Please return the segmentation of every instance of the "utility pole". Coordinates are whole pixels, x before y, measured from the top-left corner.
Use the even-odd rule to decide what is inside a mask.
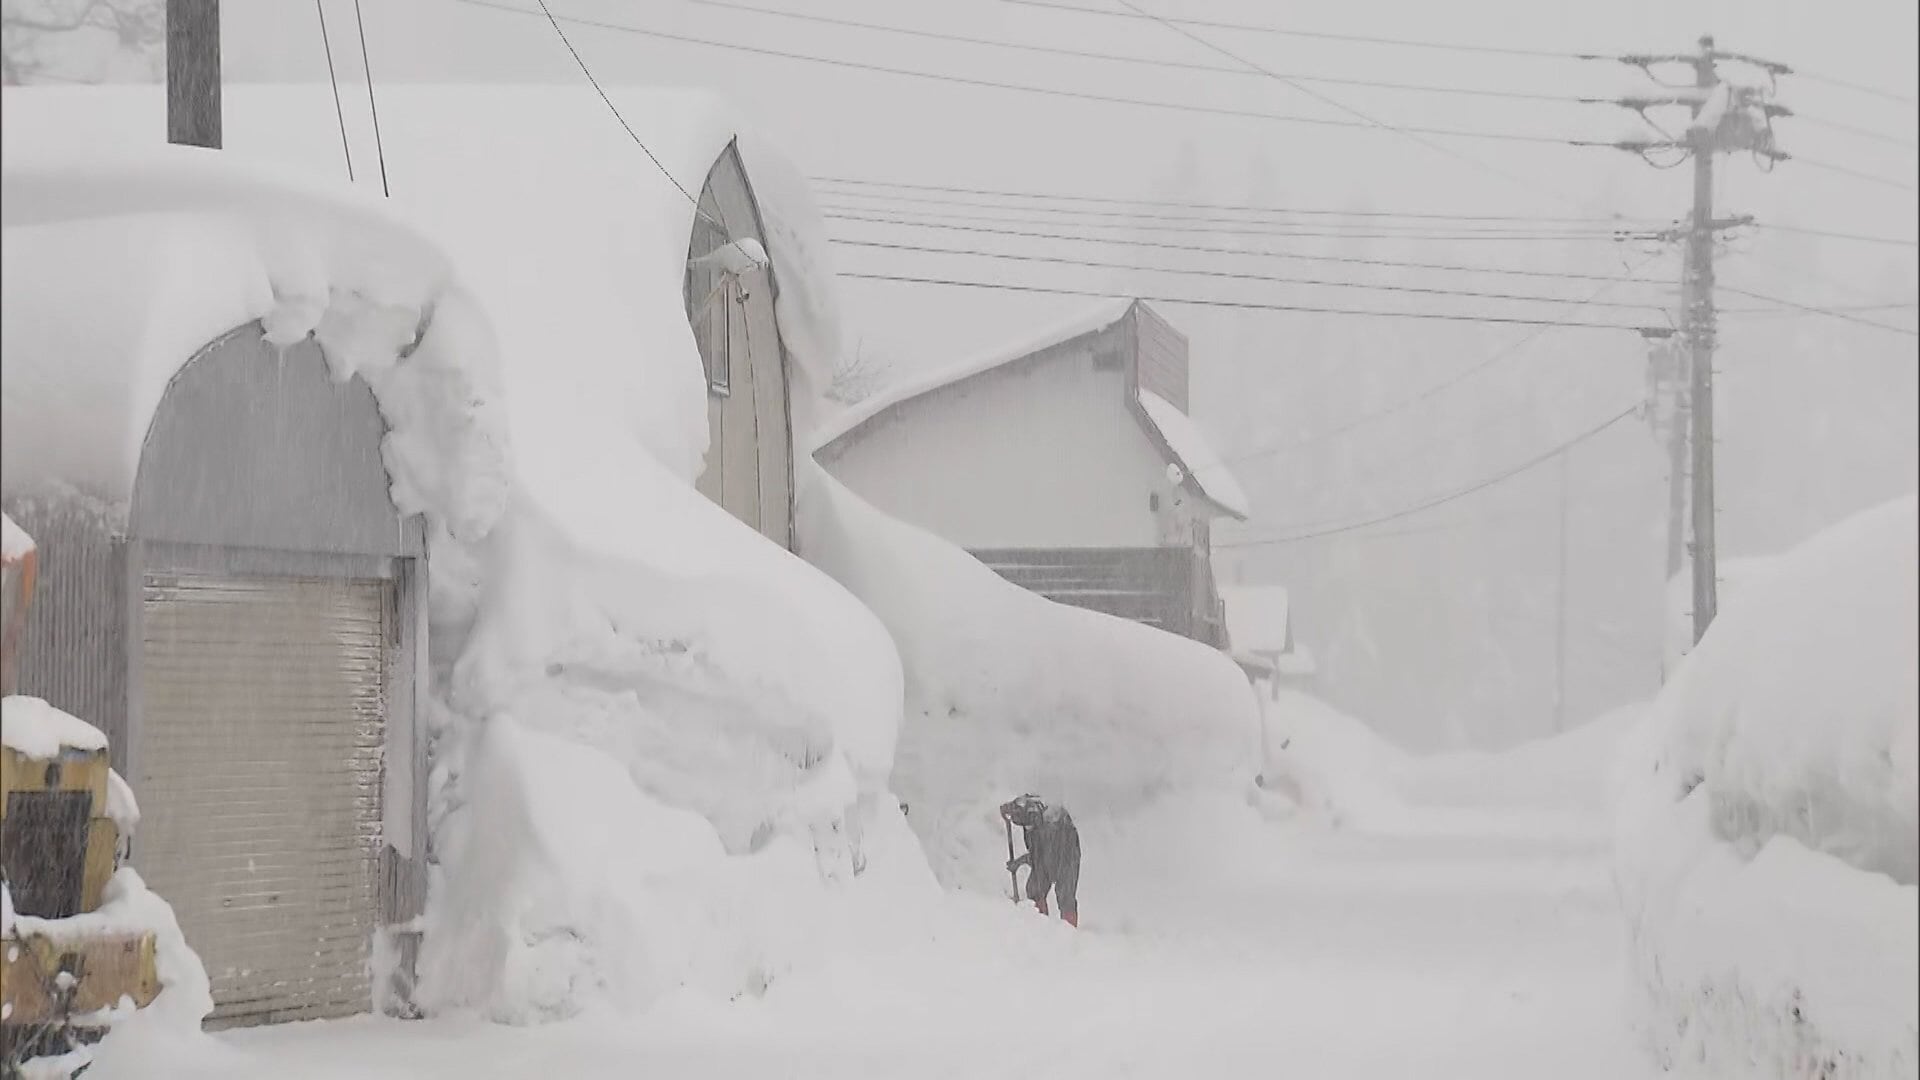
[[[1698,123],[1719,85],[1711,36],[1702,36],[1695,74],[1701,101],[1693,106],[1694,122],[1687,133],[1694,164],[1693,206],[1686,251],[1687,307],[1683,314],[1690,372],[1689,415],[1692,449],[1691,471],[1692,533],[1692,606],[1695,643],[1702,638],[1716,615],[1717,605],[1713,438],[1713,369],[1716,334],[1714,296],[1712,180],[1719,125]]]
[[[1668,460],[1668,481],[1666,556],[1666,582],[1672,582],[1685,566],[1688,457],[1686,411],[1687,390],[1682,384],[1687,378],[1684,351],[1673,342],[1671,332],[1647,330],[1642,335],[1647,344],[1648,378],[1646,417],[1656,439],[1664,443]]]
[[[1679,151],[1693,158],[1693,202],[1685,227],[1667,235],[1685,240],[1682,324],[1688,391],[1685,406],[1675,410],[1673,439],[1685,439],[1690,446],[1688,482],[1691,505],[1691,592],[1694,641],[1701,640],[1717,612],[1717,552],[1715,531],[1713,378],[1716,337],[1714,246],[1719,231],[1751,223],[1748,217],[1720,220],[1713,217],[1712,190],[1715,155],[1744,149],[1769,166],[1790,157],[1775,149],[1771,121],[1791,111],[1765,100],[1774,78],[1792,72],[1785,64],[1717,49],[1712,36],[1701,36],[1695,54],[1633,55],[1618,58],[1661,82],[1650,70],[1654,64],[1685,64],[1694,70],[1693,86],[1677,86],[1662,82],[1663,92],[1625,97],[1613,102],[1645,116],[1652,107],[1684,105],[1691,113],[1685,139],[1630,139],[1609,144],[1652,161],[1655,153]],[[1720,79],[1718,61],[1734,61],[1767,72],[1768,88],[1731,84]],[[1677,481],[1670,478],[1669,505],[1677,520],[1681,507]],[[1667,568],[1677,573],[1679,558],[1670,532]],[[1680,472],[1677,452],[1672,473]]]
[[[1689,415],[1684,403],[1676,399],[1667,434],[1669,470],[1668,483],[1668,527],[1666,561],[1666,581],[1672,582],[1685,566],[1685,541],[1688,500],[1687,488],[1689,472],[1688,461]],[[1675,352],[1675,360],[1683,359],[1685,354]]]
[[[1690,426],[1687,402],[1688,394],[1681,384],[1688,376],[1687,351],[1670,343],[1662,347],[1664,364],[1668,367],[1669,399],[1665,404],[1668,465],[1668,524],[1666,558],[1666,582],[1672,582],[1685,567],[1685,540],[1687,528],[1688,441]]]
[[[167,132],[169,143],[218,149],[222,142],[220,24],[218,0],[166,0],[166,22]]]
[[[1566,730],[1567,611],[1569,564],[1570,449],[1563,449],[1559,455],[1558,581],[1556,594],[1555,733]]]

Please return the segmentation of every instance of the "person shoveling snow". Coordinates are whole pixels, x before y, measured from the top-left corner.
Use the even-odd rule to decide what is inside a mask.
[[[1047,892],[1054,892],[1063,920],[1073,927],[1078,925],[1077,890],[1081,856],[1079,835],[1071,817],[1063,807],[1050,807],[1035,795],[1025,794],[1002,805],[999,811],[1009,827],[1009,860],[1006,868],[1014,876],[1016,903],[1018,898],[1018,868],[1023,865],[1030,867],[1026,896],[1035,902],[1040,914],[1048,914]],[[1012,858],[1011,828],[1015,824],[1023,829],[1027,854]]]

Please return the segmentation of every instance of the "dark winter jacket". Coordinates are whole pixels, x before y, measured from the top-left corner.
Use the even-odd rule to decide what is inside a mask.
[[[1028,854],[1013,862],[1031,866],[1027,891],[1029,898],[1043,905],[1050,889],[1057,897],[1063,914],[1077,914],[1077,886],[1081,856],[1079,835],[1070,814],[1063,808],[1047,806],[1031,796],[1014,800],[1001,807],[1001,812],[1011,823],[1022,827]]]

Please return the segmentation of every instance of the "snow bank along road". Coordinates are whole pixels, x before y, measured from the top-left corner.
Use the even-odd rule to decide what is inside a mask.
[[[776,979],[763,998],[731,1003],[673,997],[640,1019],[591,1017],[518,1030],[461,1019],[405,1023],[370,1018],[257,1030],[227,1036],[239,1056],[204,1075],[272,1075],[283,1078],[706,1077],[1060,1078],[1285,1076],[1303,1078],[1629,1079],[1653,1075],[1622,1020],[1622,948],[1599,823],[1518,812],[1420,809],[1372,831],[1322,832],[1243,820],[1201,836],[1175,815],[1089,836],[1081,933],[982,897],[949,896],[936,911],[900,912],[878,902],[848,914],[848,945]]]

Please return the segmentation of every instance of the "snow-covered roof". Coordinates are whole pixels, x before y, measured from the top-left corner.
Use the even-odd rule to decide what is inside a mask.
[[[1108,329],[1126,317],[1140,301],[1131,298],[1099,301],[1063,319],[958,363],[894,385],[822,421],[816,430],[810,447],[816,452],[849,435],[863,425],[899,405],[989,373],[1053,347]],[[1249,514],[1249,500],[1193,420],[1165,398],[1143,389],[1138,394],[1143,420],[1159,450],[1181,473],[1180,482],[1193,488],[1225,513],[1244,520]]]
[[[993,348],[982,351],[961,362],[891,385],[834,415],[824,418],[815,431],[811,448],[816,451],[836,441],[872,419],[902,403],[989,372],[1047,349],[1107,329],[1125,317],[1136,301],[1118,298],[1099,301],[1069,316]]]
[[[203,150],[165,146],[97,151],[72,140],[38,140],[9,88],[5,108],[5,172],[1,179],[0,326],[7,344],[6,373],[0,385],[0,475],[8,492],[63,487],[124,507],[130,495],[146,430],[170,379],[199,347],[232,327],[260,318],[281,343],[297,340],[317,326],[333,299],[418,312],[446,289],[451,271],[441,248],[380,205],[292,174]],[[416,326],[395,327],[411,339]]]
[[[1230,643],[1235,652],[1277,654],[1287,652],[1291,646],[1289,593],[1285,586],[1219,586],[1218,591],[1223,605]]]
[[[89,752],[107,749],[107,739],[98,729],[36,697],[11,695],[0,700],[0,744],[30,758],[51,759],[67,749]]]
[[[1244,520],[1250,515],[1250,503],[1242,487],[1220,459],[1195,422],[1175,405],[1151,391],[1142,389],[1139,394],[1140,403],[1148,419],[1177,464],[1207,498],[1234,517]]]
[[[670,471],[689,479],[698,473],[706,441],[705,384],[682,305],[685,257],[696,210],[680,188],[698,193],[712,164],[736,137],[762,212],[766,246],[772,255],[782,333],[794,361],[796,429],[806,430],[810,388],[825,386],[838,357],[837,303],[815,212],[797,175],[712,96],[696,91],[617,87],[609,91],[621,114],[673,177],[663,176],[590,87],[395,85],[381,87],[380,118],[393,211],[435,243],[485,309],[503,355],[537,358],[535,396],[581,398],[635,437]],[[5,159],[9,173],[74,146],[160,149],[165,137],[165,91],[155,86],[7,88],[4,98]],[[325,85],[239,84],[223,92],[223,160],[268,162],[310,185],[337,190],[347,184],[333,99]],[[195,311],[187,293],[251,294],[245,311],[221,310],[221,319],[258,317],[283,283],[255,278],[194,290],[175,280],[186,267],[156,265],[182,236],[172,236],[135,253],[139,267],[97,266],[103,284],[93,318],[128,324],[124,344],[189,351],[239,322],[211,326],[212,312]],[[156,206],[204,230],[227,206]],[[94,495],[123,502],[131,476],[86,476]],[[360,191],[379,194],[378,170],[369,166],[369,145],[355,144]],[[121,413],[144,436],[139,407],[158,398],[143,382]],[[85,397],[126,396],[108,376],[85,388]],[[199,257],[188,274],[220,276],[227,261]],[[9,320],[9,384],[14,383],[16,321]],[[107,311],[116,295],[128,311]]]

